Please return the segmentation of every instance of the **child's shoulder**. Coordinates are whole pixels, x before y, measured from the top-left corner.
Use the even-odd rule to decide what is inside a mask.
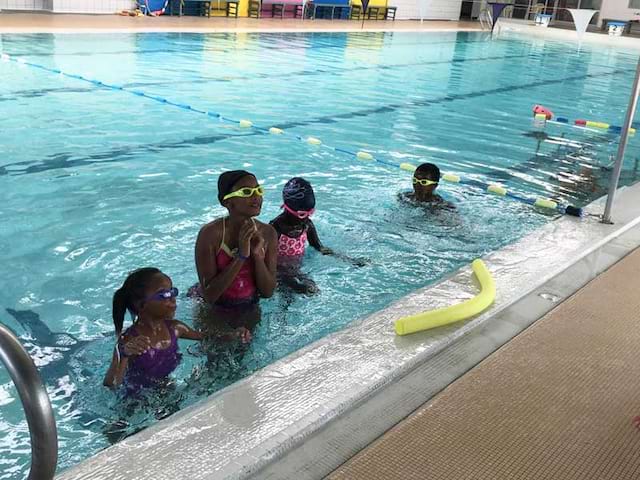
[[[223,218],[219,218],[212,221],[206,224],[201,227],[199,233],[199,237],[204,238],[211,238],[217,235],[221,232],[222,228],[222,224]]]

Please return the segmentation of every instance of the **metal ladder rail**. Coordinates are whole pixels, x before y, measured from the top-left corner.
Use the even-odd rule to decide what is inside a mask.
[[[28,480],[51,480],[54,476],[57,463],[58,451],[57,430],[53,412],[49,398],[35,364],[14,333],[0,322],[0,359],[5,366],[18,391],[25,413],[30,433],[32,457]]]

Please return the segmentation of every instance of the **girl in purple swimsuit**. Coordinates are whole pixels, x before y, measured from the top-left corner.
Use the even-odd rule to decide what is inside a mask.
[[[203,334],[174,319],[178,289],[173,287],[171,279],[157,268],[142,268],[130,273],[122,287],[115,292],[113,299],[113,310],[112,314],[118,341],[114,350],[111,363],[104,380],[104,385],[113,388],[123,383],[129,391],[138,391],[142,388],[163,385],[178,365],[181,359],[177,339],[182,338],[201,341]],[[134,324],[122,332],[126,310],[134,316]]]

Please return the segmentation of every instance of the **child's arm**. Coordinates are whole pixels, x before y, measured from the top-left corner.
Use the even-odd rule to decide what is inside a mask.
[[[324,255],[330,255],[335,254],[330,248],[324,247],[321,243],[315,226],[311,220],[308,220],[307,237],[310,245],[318,251]]]
[[[254,271],[256,286],[262,297],[267,298],[271,297],[276,286],[277,250],[278,237],[275,229],[270,225],[261,224],[260,230],[255,237],[255,241],[251,244],[251,253],[254,263]]]
[[[136,336],[127,339],[120,337],[114,349],[110,366],[104,378],[103,385],[112,388],[119,386],[122,382],[128,366],[128,361],[129,357],[139,355],[145,352],[150,346],[149,338],[145,336]]]
[[[128,365],[128,358],[122,356],[119,352],[119,345],[116,345],[113,352],[111,363],[103,381],[103,385],[110,388],[115,388],[121,384]]]
[[[178,338],[182,338],[192,340],[202,340],[205,336],[203,332],[197,331],[193,329],[187,325],[179,321],[173,320],[172,326],[174,329]]]
[[[308,224],[307,237],[310,245],[324,255],[332,255],[344,261],[346,261],[358,267],[365,266],[369,261],[368,259],[358,258],[353,258],[344,254],[335,252],[331,249],[323,246],[320,242],[318,234],[313,222],[309,219]]]

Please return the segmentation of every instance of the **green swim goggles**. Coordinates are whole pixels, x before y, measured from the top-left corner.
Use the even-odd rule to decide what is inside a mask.
[[[246,198],[254,196],[252,195],[264,196],[264,189],[262,186],[258,186],[254,188],[248,187],[244,187],[239,189],[224,196],[222,200],[226,200],[230,198],[237,197]]]
[[[439,182],[426,179],[419,179],[415,177],[413,179],[413,184],[419,184],[423,186],[436,185],[439,183]]]

